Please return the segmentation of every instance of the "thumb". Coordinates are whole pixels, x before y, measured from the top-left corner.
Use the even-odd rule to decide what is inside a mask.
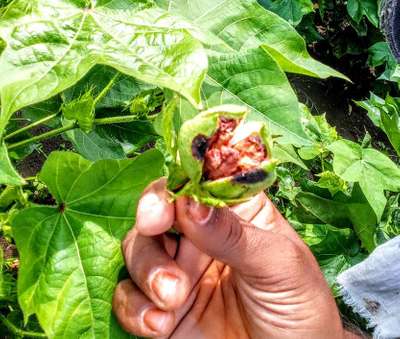
[[[258,228],[248,222],[241,219],[228,208],[214,208],[202,205],[189,198],[183,197],[179,197],[176,203],[176,221],[178,229],[202,251],[212,257],[226,264],[239,271],[246,272],[246,274],[258,274],[261,266],[265,266],[267,257],[270,264],[276,259],[280,258],[292,243],[288,238],[282,235]]]

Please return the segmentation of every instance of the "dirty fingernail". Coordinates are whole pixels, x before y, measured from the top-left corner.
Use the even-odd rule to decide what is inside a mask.
[[[210,218],[212,214],[214,209],[211,207],[206,206],[195,201],[191,200],[190,199],[189,206],[189,214],[193,219],[195,222],[202,223],[206,223]]]

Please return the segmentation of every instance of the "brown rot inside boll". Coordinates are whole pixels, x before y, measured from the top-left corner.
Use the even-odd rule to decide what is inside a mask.
[[[214,180],[226,177],[239,175],[256,169],[268,156],[266,149],[259,134],[252,133],[238,141],[233,142],[233,138],[238,129],[239,122],[238,120],[221,117],[219,123],[218,131],[207,141],[207,149],[204,156],[204,178],[208,180]]]

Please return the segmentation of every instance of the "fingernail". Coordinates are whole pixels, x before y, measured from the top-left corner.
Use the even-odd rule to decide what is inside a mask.
[[[143,321],[146,327],[151,330],[151,331],[161,335],[166,334],[169,329],[170,325],[173,320],[172,317],[173,317],[171,313],[164,312],[156,309],[150,309],[144,312]]]
[[[188,211],[191,218],[196,222],[202,224],[206,223],[210,218],[214,209],[211,207],[206,206],[197,202],[193,200],[189,200],[189,206]]]
[[[151,282],[151,287],[153,291],[157,296],[161,302],[168,305],[176,299],[177,289],[179,282],[179,278],[172,274],[168,272],[162,271],[158,271],[155,275]]]

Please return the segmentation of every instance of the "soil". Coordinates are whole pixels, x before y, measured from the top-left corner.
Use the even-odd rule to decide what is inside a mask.
[[[375,126],[369,118],[366,111],[360,108],[354,104],[353,100],[364,100],[369,96],[368,91],[364,96],[364,92],[359,90],[356,85],[348,84],[344,80],[334,79],[320,80],[307,77],[291,76],[290,80],[298,96],[300,101],[307,105],[312,111],[312,113],[317,115],[326,113],[328,122],[335,127],[340,135],[348,139],[356,141],[362,140],[368,130],[371,135],[373,140],[388,143],[386,136],[382,131]]]
[[[17,168],[19,172],[24,177],[31,177],[36,175],[41,169],[48,155],[53,151],[63,149],[72,149],[71,143],[67,141],[60,136],[55,137],[41,142],[40,152],[38,149],[18,163]],[[42,126],[32,130],[32,135],[38,135],[49,131],[49,128]]]

